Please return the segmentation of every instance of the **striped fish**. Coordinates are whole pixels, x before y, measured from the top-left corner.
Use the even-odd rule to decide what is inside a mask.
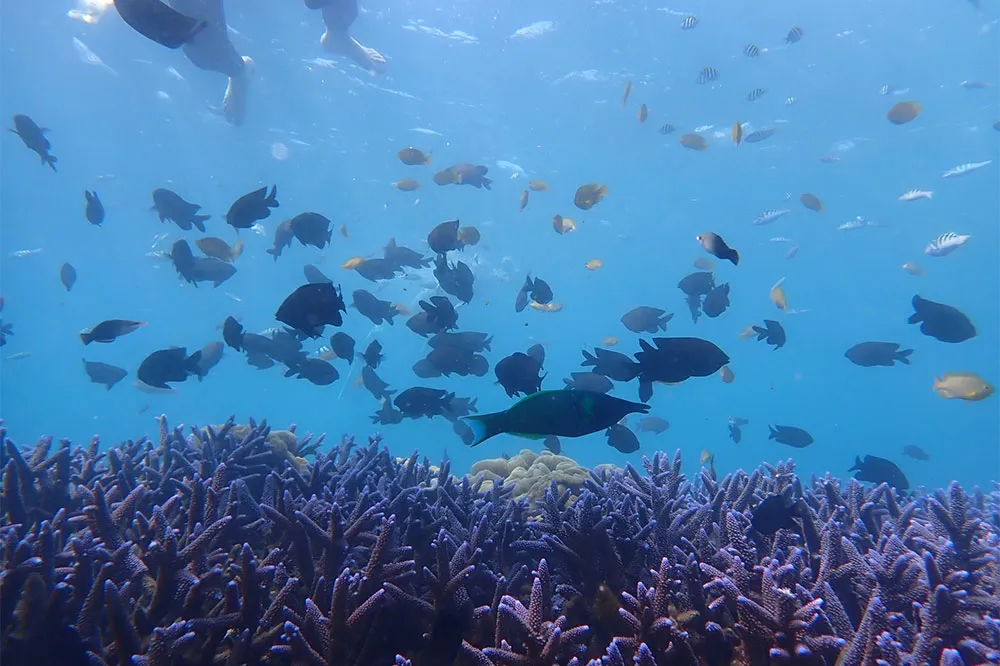
[[[758,87],[751,90],[746,97],[747,101],[754,101],[766,94],[767,90],[763,88]]]
[[[697,83],[702,84],[717,80],[720,75],[719,71],[715,68],[710,66],[706,66],[701,70],[697,79]]]
[[[962,235],[950,232],[941,235],[929,243],[925,249],[925,253],[930,256],[938,257],[947,255],[966,243],[972,237],[969,235]]]
[[[887,96],[895,92],[895,87],[890,84],[884,84],[880,89],[880,95]]]
[[[764,225],[772,222],[791,212],[790,209],[768,209],[763,212],[753,220],[753,225]]]
[[[795,25],[788,33],[786,37],[786,44],[793,44],[799,42],[803,36],[803,32],[801,28]]]
[[[756,44],[750,43],[745,46],[743,50],[743,54],[748,57],[754,58],[760,56],[761,50]]]
[[[666,123],[659,128],[659,133],[666,136],[674,132],[676,129],[672,124]]]
[[[787,97],[784,103],[787,106],[791,106],[797,103],[798,102],[797,98],[793,96],[788,96],[790,97]]]
[[[745,136],[743,140],[744,143],[754,143],[761,142],[771,137],[777,131],[772,128],[767,128],[765,129],[757,130]]]
[[[698,25],[699,21],[698,17],[694,15],[689,15],[680,23],[680,28],[684,30],[689,30],[694,28]]]

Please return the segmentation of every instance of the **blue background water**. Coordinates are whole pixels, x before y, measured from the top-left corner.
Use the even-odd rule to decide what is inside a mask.
[[[348,376],[328,388],[283,378],[277,368],[258,372],[232,351],[202,383],[188,381],[172,396],[141,394],[128,378],[109,392],[87,381],[80,358],[135,367],[148,352],[171,345],[204,346],[227,315],[240,315],[251,332],[271,327],[276,306],[302,281],[301,264],[316,263],[349,291],[372,285],[338,266],[350,256],[376,254],[390,236],[419,249],[435,223],[457,217],[483,232],[475,301],[461,310],[460,327],[495,334],[490,363],[539,341],[547,346],[548,389],[579,367],[580,349],[617,335],[621,352],[639,348],[618,318],[636,305],[655,305],[676,313],[669,333],[710,338],[730,354],[736,382],[725,386],[717,376],[656,389],[652,411],[673,424],[663,436],[642,435],[642,452],[627,457],[607,447],[601,434],[563,443],[565,452],[583,463],[638,461],[640,454],[680,447],[692,472],[701,449],[711,449],[721,472],[793,456],[804,472],[845,474],[856,454],[877,454],[897,460],[915,485],[998,479],[998,397],[979,403],[941,400],[930,390],[934,374],[967,369],[998,382],[998,164],[962,178],[941,181],[940,174],[959,163],[997,160],[998,89],[965,90],[962,79],[998,81],[997,3],[980,12],[965,2],[733,3],[391,2],[370,5],[353,28],[358,39],[389,57],[389,75],[375,78],[339,60],[337,69],[318,65],[321,18],[298,2],[230,1],[227,9],[235,46],[258,63],[245,127],[231,128],[206,108],[219,103],[226,82],[132,32],[111,9],[92,26],[66,17],[68,2],[4,2],[1,116],[26,113],[50,130],[59,173],[47,169],[9,132],[2,141],[2,290],[16,335],[3,350],[1,411],[13,439],[26,444],[45,432],[81,441],[98,432],[107,443],[156,431],[153,416],[165,411],[174,423],[221,423],[230,413],[328,434],[369,433],[376,402]],[[282,207],[266,222],[266,237],[243,233],[247,246],[235,277],[219,288],[182,286],[170,265],[145,257],[156,234],[196,239],[148,213],[151,189],[169,186],[213,215],[208,234],[236,239],[221,217],[237,195],[276,182]],[[719,265],[716,281],[731,281],[733,305],[722,317],[692,325],[676,283],[702,254],[693,236],[717,230],[744,255],[740,266]],[[388,357],[378,373],[396,389],[424,383],[478,398],[483,413],[511,404],[492,377],[420,381],[409,370],[427,347],[399,320],[378,334]],[[532,444],[504,436],[468,451],[442,418],[383,428],[389,446],[401,456],[416,448],[436,460],[446,447],[456,469]],[[322,212],[351,231],[322,253],[295,245],[276,264],[266,253],[275,224],[307,209]],[[980,336],[961,345],[939,344],[905,323],[913,293],[958,306],[976,322]],[[675,137],[703,124],[725,131],[736,120],[779,129],[769,142],[739,147],[714,136],[704,154],[681,149]],[[915,349],[912,367],[863,369],[846,362],[843,350],[862,340],[891,340]],[[564,311],[513,314],[513,297],[527,269],[549,280]],[[432,171],[462,160],[490,165],[494,191],[433,186]],[[142,319],[149,325],[111,345],[81,346],[78,331],[114,317]],[[741,330],[765,317],[781,319],[790,338],[782,351],[736,337]],[[516,205],[527,180],[511,180],[494,162],[508,160],[552,185],[519,216]],[[817,438],[813,447],[797,451],[766,440],[767,422],[804,426]],[[947,230],[973,235],[971,243],[944,259],[923,256],[924,244]],[[607,182],[611,195],[587,214],[571,206],[578,184]],[[915,122],[897,128],[884,120],[889,106],[903,99],[919,100],[925,110]],[[83,189],[97,189],[108,209],[104,228],[91,227],[83,218]],[[407,144],[433,151],[434,167],[404,167],[394,154]],[[795,315],[782,314],[768,301],[768,290],[782,276]],[[575,234],[556,237],[549,222],[556,212],[583,221]],[[401,280],[377,295],[412,304],[416,284]],[[508,39],[515,30],[547,19],[556,29],[535,39]],[[749,224],[763,209],[787,207],[794,213],[765,228]],[[76,36],[116,72],[82,63],[71,41]],[[729,415],[750,418],[739,446],[726,438]],[[57,277],[64,260],[77,267],[79,282],[67,295]],[[352,311],[344,328],[362,343],[372,327]],[[883,226],[843,233],[836,226],[860,214]],[[806,190],[821,196],[827,210],[817,216],[796,202]],[[896,197],[910,188],[934,189],[934,200],[900,203]],[[477,41],[448,39],[412,28],[419,20],[446,33],[462,31]],[[696,86],[697,71],[709,64],[723,72],[715,86]],[[400,193],[389,184],[407,176],[426,183],[417,193]],[[802,25],[806,37],[792,48],[777,48],[792,25]],[[906,443],[924,447],[932,461],[918,462],[900,455]],[[791,261],[774,236],[791,237],[802,249]],[[899,267],[912,259],[927,267],[927,277],[912,277]],[[680,31],[681,16],[660,9],[700,16],[697,30]],[[772,50],[753,61],[741,55],[748,41]],[[507,260],[510,283],[489,276],[506,256]],[[619,104],[625,79],[635,84],[627,110]],[[285,162],[270,156],[276,140],[291,149]],[[650,106],[649,120],[640,126],[634,115],[641,102]],[[754,86],[770,92],[754,104],[743,99]],[[882,97],[878,89],[888,82],[908,94]],[[582,264],[597,256],[605,266],[592,274]],[[635,384],[618,386],[617,394],[635,400]],[[668,121],[679,133],[663,138],[656,129]],[[34,248],[42,253],[15,260],[11,252]],[[839,163],[820,163],[823,154],[837,154]],[[412,132],[421,126],[444,136]]]

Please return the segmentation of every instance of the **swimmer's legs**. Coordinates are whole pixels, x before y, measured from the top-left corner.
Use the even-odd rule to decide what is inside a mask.
[[[321,38],[321,45],[327,52],[348,57],[361,67],[372,71],[377,74],[385,73],[387,66],[384,56],[374,49],[363,46],[346,32],[334,32],[328,27]]]
[[[249,82],[253,75],[255,68],[253,60],[247,56],[242,56],[243,65],[238,73],[230,75],[225,95],[222,104],[224,116],[229,123],[235,126],[241,126],[245,118]]]

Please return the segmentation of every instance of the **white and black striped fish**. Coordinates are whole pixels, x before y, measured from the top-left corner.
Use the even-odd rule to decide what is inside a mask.
[[[668,135],[674,132],[676,129],[672,124],[666,123],[659,128],[659,133],[663,135]]]
[[[797,103],[798,102],[797,98],[793,96],[790,96],[786,98],[785,102],[784,102],[786,106],[791,106]]]
[[[880,95],[887,96],[891,94],[895,91],[895,87],[890,84],[884,84],[880,89]]]
[[[763,212],[753,220],[753,225],[764,225],[772,222],[791,212],[790,209],[768,209]]]
[[[701,70],[697,79],[697,83],[702,84],[717,80],[720,75],[719,71],[715,68],[711,66],[706,66]]]
[[[751,90],[746,97],[747,101],[754,101],[766,94],[767,90],[763,88],[758,87]]]
[[[961,235],[953,232],[949,232],[941,235],[932,241],[926,246],[925,251],[927,255],[936,257],[945,256],[949,254],[966,243],[972,237],[969,235]]]
[[[788,33],[786,37],[786,44],[793,44],[799,42],[803,36],[803,32],[801,28],[795,25]]]
[[[689,15],[680,23],[680,28],[684,30],[689,30],[694,28],[698,25],[699,21],[698,17],[694,15]]]
[[[747,135],[743,138],[743,143],[754,143],[761,142],[771,137],[777,130],[773,128],[764,128],[766,129],[757,130]]]
[[[761,49],[757,45],[753,43],[749,43],[744,47],[743,52],[745,56],[753,58],[758,57],[761,53]]]

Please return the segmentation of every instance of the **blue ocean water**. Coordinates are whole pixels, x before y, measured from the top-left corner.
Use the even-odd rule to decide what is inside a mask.
[[[298,2],[229,1],[226,8],[235,48],[257,61],[245,126],[232,128],[208,107],[220,104],[226,80],[137,35],[110,9],[94,24],[68,18],[72,3],[19,0],[2,4],[2,117],[25,113],[47,128],[60,171],[52,173],[9,132],[2,142],[2,317],[16,332],[3,350],[0,410],[12,439],[25,444],[46,433],[80,442],[98,432],[106,444],[157,432],[153,416],[165,412],[173,423],[206,424],[265,417],[278,428],[297,422],[301,431],[370,434],[377,404],[340,362],[341,380],[325,388],[252,368],[232,350],[203,382],[183,382],[174,395],[149,395],[132,387],[135,369],[148,352],[175,344],[193,350],[221,337],[218,325],[237,314],[250,332],[275,326],[274,310],[303,281],[301,265],[313,262],[349,291],[373,286],[338,266],[351,256],[375,256],[390,237],[419,250],[433,225],[454,217],[481,230],[483,241],[463,254],[477,272],[475,299],[460,310],[460,327],[494,334],[490,363],[540,342],[547,348],[545,388],[557,388],[582,359],[580,351],[615,335],[620,352],[638,351],[638,337],[621,327],[620,315],[640,304],[675,312],[668,334],[705,337],[727,351],[737,380],[727,386],[716,376],[655,388],[652,413],[672,423],[662,436],[641,435],[642,450],[626,456],[608,447],[601,434],[563,442],[564,453],[585,464],[634,462],[654,451],[680,448],[692,472],[703,448],[713,452],[720,473],[793,456],[801,472],[845,474],[857,455],[874,454],[897,461],[914,485],[982,484],[998,477],[1000,426],[997,396],[978,402],[941,399],[930,389],[935,375],[963,370],[1000,382],[997,134],[1000,48],[996,3],[858,2],[821,5],[609,2],[383,3],[366,6],[351,32],[388,58],[388,74],[374,77],[320,50],[321,18]],[[148,257],[156,234],[197,239],[149,213],[151,190],[168,186],[211,213],[208,234],[237,239],[222,217],[235,197],[274,182],[282,205],[265,223],[265,236],[241,232],[247,247],[234,277],[217,289],[182,284],[170,264]],[[398,323],[377,330],[351,310],[344,328],[361,342],[372,335],[387,348],[380,375],[396,389],[426,384],[476,398],[482,413],[512,404],[492,377],[418,380],[409,369],[426,352],[426,342]],[[702,253],[695,235],[717,231],[743,255],[739,267],[717,262],[716,279],[732,285],[732,307],[721,317],[692,324],[677,283]],[[433,460],[447,452],[457,472],[479,459],[541,445],[503,435],[470,451],[439,417],[380,428],[393,452],[403,456],[416,448]],[[979,336],[958,346],[936,342],[905,323],[914,293],[958,307],[975,321]],[[350,230],[322,252],[294,244],[276,263],[265,252],[278,222],[312,209]],[[915,350],[910,367],[860,369],[843,358],[845,349],[862,340],[892,340]],[[514,313],[512,302],[527,270],[551,283],[563,311]],[[432,171],[462,160],[490,166],[493,191],[432,185]],[[142,319],[148,325],[110,345],[81,346],[77,332],[108,318]],[[122,365],[134,374],[110,391],[88,382],[80,357]],[[764,318],[778,318],[787,328],[790,343],[779,351],[737,335]],[[766,439],[768,423],[802,426],[817,440],[808,449],[793,450]],[[772,140],[735,147],[728,137],[733,121],[778,129]],[[572,207],[575,188],[591,181],[608,184],[609,197],[586,213]],[[949,230],[973,238],[947,258],[923,255],[926,243]],[[84,188],[98,191],[108,211],[103,227],[89,226],[83,216]],[[903,99],[919,101],[924,112],[910,125],[890,125],[885,112]],[[376,294],[414,307],[420,285],[400,278]],[[403,167],[395,153],[409,144],[433,153],[431,167]],[[708,151],[685,150],[676,136],[707,125]],[[533,177],[550,183],[519,215],[518,198]],[[767,290],[782,277],[792,315],[774,309]],[[990,160],[994,164],[960,178],[940,179],[954,165]],[[789,208],[794,212],[767,227],[750,224],[764,209]],[[578,231],[558,237],[551,228],[554,213],[577,219]],[[66,294],[57,277],[63,261],[75,265],[79,282]],[[726,437],[730,415],[750,419],[738,446]],[[899,202],[897,196],[914,187],[935,191],[931,201]],[[817,215],[797,203],[802,192],[818,194],[826,209]],[[860,214],[882,225],[848,232],[836,228]],[[417,193],[399,192],[390,183],[409,176],[425,182]],[[698,70],[710,64],[722,73],[713,85],[696,85]],[[932,458],[924,463],[901,455],[905,444],[921,446]],[[783,48],[785,32],[798,24],[803,41]],[[769,50],[754,60],[741,54],[750,41]],[[512,37],[519,29],[545,21],[536,37]],[[635,383],[616,386],[616,395],[636,400]],[[926,267],[924,278],[901,270],[907,260]],[[800,251],[786,260],[789,244],[769,241],[779,235],[793,240]],[[694,31],[678,28],[689,12],[701,20]],[[992,89],[965,89],[962,80],[990,81]],[[634,84],[626,110],[619,103],[626,80]],[[753,104],[744,98],[756,86],[769,91]],[[275,142],[288,148],[287,160],[273,158]],[[82,61],[79,43],[104,64]],[[523,168],[522,178],[498,165],[501,160]],[[645,124],[635,118],[642,102],[650,109]],[[590,273],[583,264],[596,257],[604,266]],[[667,137],[657,131],[665,122],[678,129]],[[884,84],[903,94],[881,95]]]

